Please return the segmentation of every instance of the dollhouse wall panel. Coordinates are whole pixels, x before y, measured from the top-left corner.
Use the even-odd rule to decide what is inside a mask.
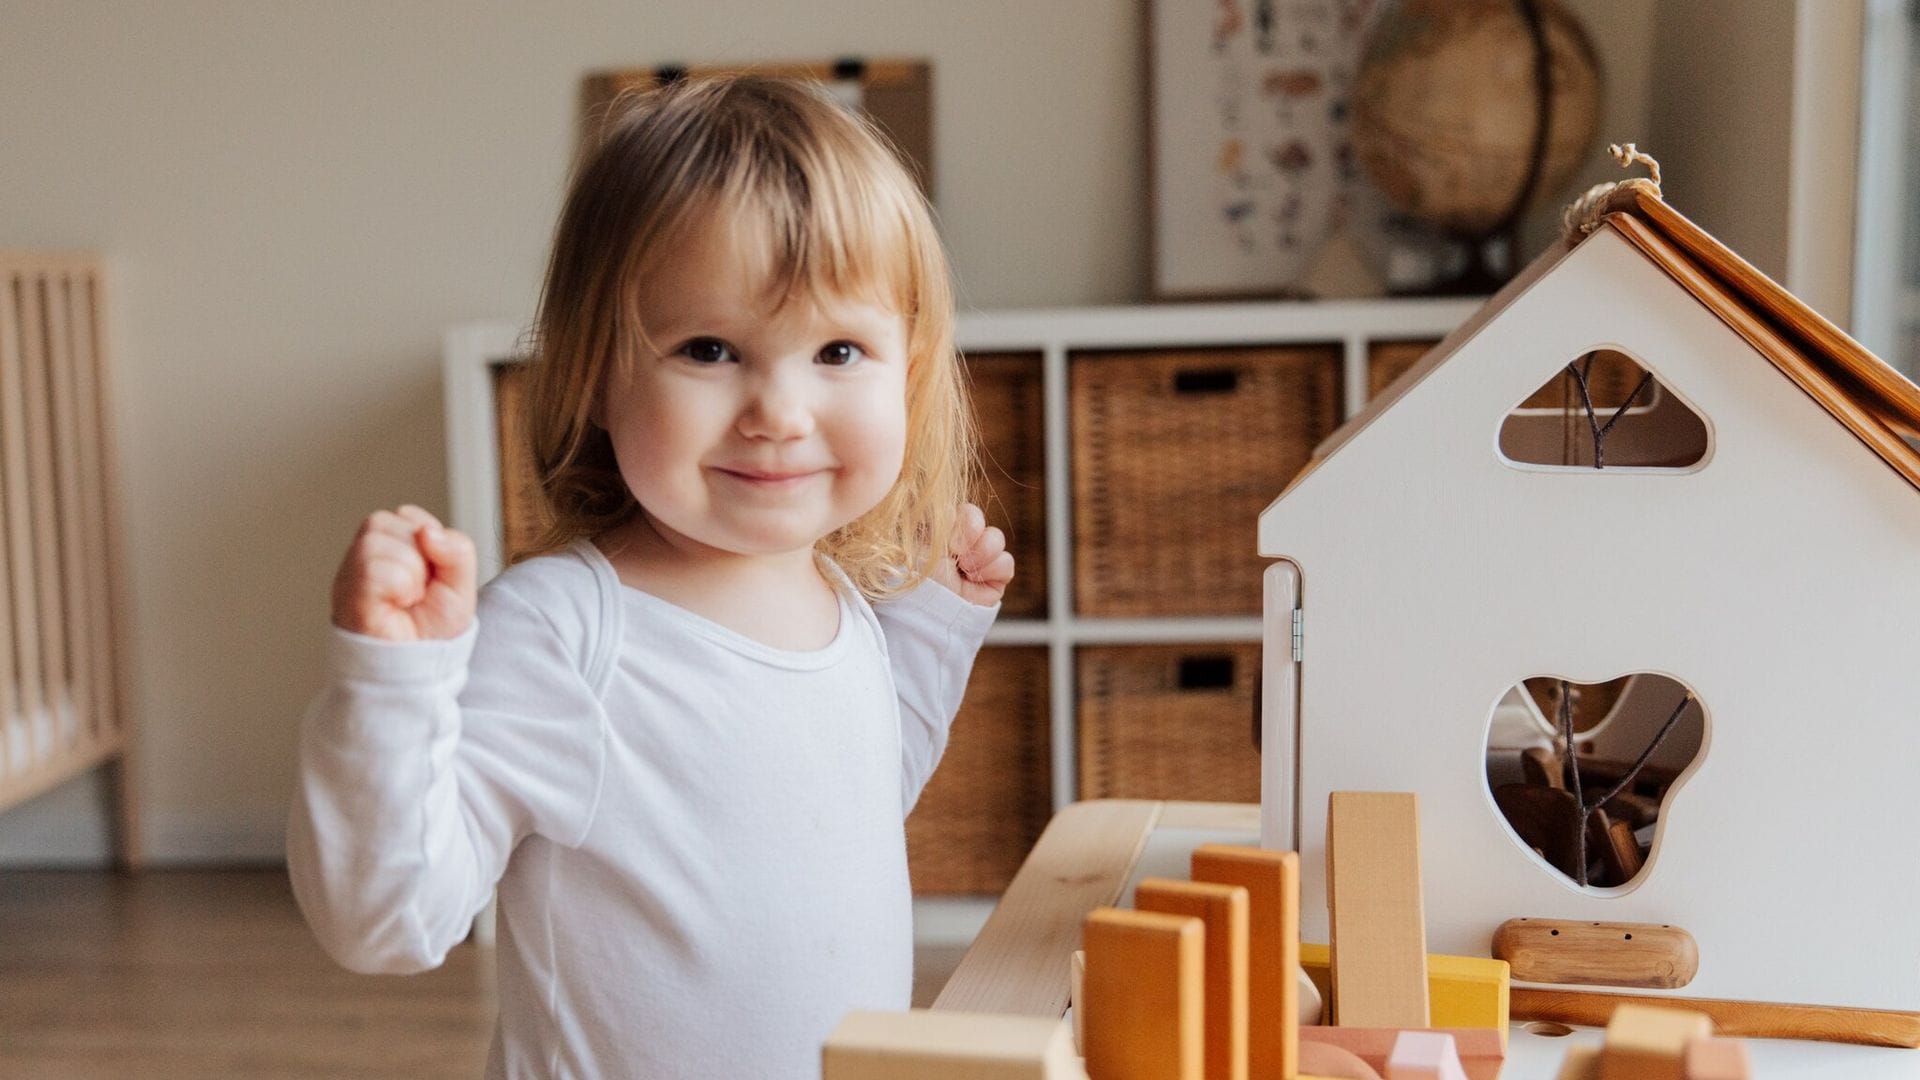
[[[1325,830],[1328,793],[1341,789],[1418,792],[1430,949],[1483,956],[1500,921],[1518,916],[1673,923],[1699,941],[1700,972],[1682,995],[1920,1010],[1920,865],[1894,841],[1913,830],[1912,762],[1920,755],[1920,673],[1907,629],[1920,605],[1920,499],[1911,487],[1710,312],[1612,233],[1603,230],[1528,289],[1262,516],[1261,552],[1299,564],[1306,630],[1300,677],[1298,786],[1293,799],[1303,860],[1303,935],[1325,941]],[[1703,752],[1662,813],[1648,870],[1631,885],[1603,893],[1578,888],[1512,837],[1486,786],[1484,758],[1493,706],[1522,678],[1545,675],[1592,683],[1634,672],[1663,673],[1695,691],[1707,717]],[[1599,346],[1638,356],[1709,425],[1708,455],[1695,470],[1565,470],[1507,464],[1496,451],[1500,420],[1570,359]],[[1273,828],[1284,815],[1268,814],[1268,846],[1294,842]],[[1270,773],[1268,799],[1287,778]]]

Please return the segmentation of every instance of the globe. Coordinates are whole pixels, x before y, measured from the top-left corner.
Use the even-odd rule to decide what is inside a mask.
[[[1483,237],[1509,224],[1517,203],[1560,190],[1585,159],[1594,138],[1600,103],[1600,71],[1590,42],[1579,24],[1553,0],[1531,0],[1544,33],[1549,75],[1546,149],[1537,181],[1525,191],[1541,107],[1535,76],[1535,41],[1522,14],[1522,0],[1405,0],[1380,18],[1365,44],[1352,96],[1352,141],[1359,165],[1394,209],[1458,236]]]

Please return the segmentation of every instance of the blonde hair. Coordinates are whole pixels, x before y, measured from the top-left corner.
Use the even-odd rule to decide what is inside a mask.
[[[621,477],[608,434],[593,422],[597,394],[648,345],[637,299],[666,242],[716,215],[753,215],[773,247],[770,284],[780,301],[857,296],[889,301],[907,320],[906,445],[901,475],[877,507],[816,543],[869,598],[897,595],[918,583],[944,554],[959,505],[975,483],[975,431],[964,376],[953,342],[954,305],[947,261],[925,199],[883,135],[815,84],[752,75],[684,79],[618,102],[597,146],[580,161],[559,221],[536,320],[527,391],[527,435],[549,521],[531,549],[514,553],[515,561],[605,532],[643,513]]]

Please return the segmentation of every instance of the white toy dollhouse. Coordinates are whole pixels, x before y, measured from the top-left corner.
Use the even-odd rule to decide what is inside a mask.
[[[1920,431],[1920,390],[1645,190],[1618,192],[1591,231],[1551,250],[1334,435],[1259,520],[1260,552],[1278,560],[1267,578],[1262,842],[1303,852],[1303,936],[1324,941],[1327,796],[1338,789],[1418,793],[1429,949],[1484,956],[1497,925],[1519,916],[1684,926],[1699,944],[1698,975],[1670,996],[1893,1011],[1920,1011],[1920,861],[1909,848],[1920,814],[1913,777],[1920,758],[1920,456],[1907,441]],[[1665,676],[1691,692],[1703,717],[1689,762],[1667,796],[1644,871],[1617,888],[1575,885],[1517,837],[1490,794],[1486,761],[1495,712],[1525,678],[1595,683],[1638,673]],[[1574,360],[1602,349],[1623,354],[1658,380],[1633,437],[1606,466],[1546,464],[1525,453],[1529,396]]]

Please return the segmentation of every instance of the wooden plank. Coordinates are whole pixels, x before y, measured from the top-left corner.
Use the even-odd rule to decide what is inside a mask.
[[[1327,830],[1327,875],[1334,1024],[1367,1028],[1426,1028],[1430,1022],[1416,796],[1406,793],[1336,791],[1330,794]]]
[[[1516,1021],[1549,1021],[1579,1026],[1604,1027],[1620,1005],[1633,1003],[1685,1008],[1709,1015],[1718,1033],[1727,1037],[1799,1039],[1889,1047],[1920,1048],[1920,1013],[1725,1000],[1674,996],[1655,996],[1516,987],[1511,990],[1511,1018]]]
[[[1256,1078],[1291,1077],[1299,1070],[1297,1029],[1299,1025],[1299,854],[1233,845],[1209,844],[1196,848],[1191,857],[1192,879],[1244,887],[1249,895],[1248,975],[1249,1069]]]
[[[60,593],[59,556],[56,532],[55,474],[45,301],[46,281],[43,274],[31,274],[23,282],[21,313],[21,385],[28,459],[30,555],[36,614],[32,631],[39,636],[43,702],[47,711],[39,754],[51,755],[61,745],[55,734],[71,712],[71,701],[65,643],[65,611]]]
[[[4,467],[5,511],[0,516],[0,528],[4,528],[10,585],[13,655],[17,680],[24,763],[16,763],[15,777],[27,775],[42,752],[35,730],[46,706],[41,684],[42,665],[32,563],[31,507],[25,412],[22,306],[27,294],[21,274],[10,274],[4,296],[0,296],[0,445],[0,466]]]
[[[1248,1080],[1248,889],[1238,885],[1155,878],[1139,882],[1134,893],[1137,910],[1200,918],[1204,926],[1203,966],[1204,1033],[1203,1074],[1207,1080]]]
[[[1085,990],[1086,1069],[1100,1080],[1201,1080],[1203,1073],[1203,923],[1197,918],[1101,907],[1087,917],[1084,928],[1086,959]]]
[[[94,685],[89,619],[91,584],[85,571],[83,542],[85,525],[80,476],[82,457],[79,436],[79,409],[74,386],[71,308],[69,302],[70,277],[62,272],[46,276],[46,325],[48,369],[49,415],[54,455],[56,517],[51,524],[57,540],[64,648],[67,660],[64,683],[71,712],[60,719],[55,743],[66,749],[89,739],[92,725],[91,690]]]
[[[1100,800],[1071,804],[1054,817],[932,1006],[937,1009],[1061,1017],[1068,1000],[1069,957],[1079,944],[1082,923],[1090,911],[1117,901],[1147,838],[1159,819],[1162,804],[1152,801]]]
[[[1032,1017],[922,1010],[902,1012],[855,1010],[842,1019],[826,1040],[822,1053],[822,1080],[897,1080],[907,1076],[922,1080],[1084,1080],[1086,1075],[1072,1047],[1070,1034],[1061,1022]]]

